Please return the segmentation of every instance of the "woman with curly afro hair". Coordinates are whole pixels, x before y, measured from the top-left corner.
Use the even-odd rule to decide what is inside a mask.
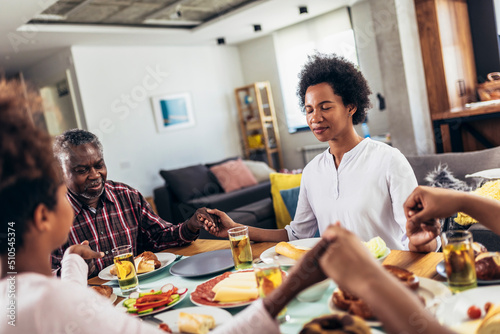
[[[329,144],[329,148],[314,158],[304,169],[302,179],[297,211],[292,223],[286,227],[290,239],[313,237],[318,229],[321,234],[329,224],[339,220],[347,229],[356,233],[362,240],[367,241],[379,235],[391,249],[408,249],[416,251],[432,251],[437,249],[437,239],[430,243],[422,242],[423,232],[415,234],[406,231],[406,220],[403,209],[403,203],[417,184],[412,168],[400,151],[385,144],[357,135],[354,126],[365,121],[367,111],[370,107],[369,96],[371,92],[363,75],[354,65],[342,57],[317,53],[309,57],[299,75],[299,84],[297,93],[309,127],[318,140]]]
[[[309,127],[319,141],[328,142],[329,148],[314,158],[303,170],[297,207],[293,221],[283,229],[272,230],[249,227],[250,239],[256,241],[287,241],[313,237],[324,232],[330,224],[339,221],[349,230],[365,241],[378,236],[382,238],[390,249],[421,251],[435,251],[439,245],[438,239],[428,240],[432,234],[427,231],[411,229],[407,231],[403,203],[417,185],[416,178],[410,165],[400,151],[383,143],[360,137],[353,126],[363,121],[370,106],[368,95],[372,94],[365,79],[352,63],[339,56],[316,53],[308,58],[299,75],[299,82],[297,93]],[[207,210],[221,218],[222,226],[209,226],[209,232],[221,237],[227,237],[227,230],[240,225],[219,210]]]

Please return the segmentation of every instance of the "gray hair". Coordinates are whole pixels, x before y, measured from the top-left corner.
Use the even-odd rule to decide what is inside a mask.
[[[96,146],[99,150],[102,156],[103,154],[103,148],[101,143],[96,135],[88,131],[80,129],[72,129],[66,131],[62,134],[55,137],[53,148],[55,156],[61,161],[62,155],[66,153],[70,149],[69,145],[77,146],[90,143]]]

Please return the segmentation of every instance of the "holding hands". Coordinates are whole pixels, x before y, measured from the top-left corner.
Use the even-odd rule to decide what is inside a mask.
[[[218,217],[213,215],[207,211],[211,210],[210,209],[204,208],[199,208],[187,222],[187,225],[190,230],[194,233],[198,232],[200,228],[204,228],[207,224],[213,225],[217,225],[217,223]]]
[[[229,237],[227,231],[232,228],[237,227],[243,225],[235,223],[225,212],[215,209],[206,209],[207,213],[214,219],[205,221],[204,228],[210,233],[215,236],[225,238]]]

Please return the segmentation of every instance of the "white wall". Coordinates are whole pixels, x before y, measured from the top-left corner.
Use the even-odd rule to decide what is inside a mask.
[[[368,123],[371,135],[383,135],[390,132],[388,118],[387,120],[388,110],[379,111],[378,93],[385,97],[385,95],[380,68],[380,64],[378,55],[376,39],[374,33],[372,14],[369,1],[357,3],[351,7],[351,14],[353,29],[355,33],[356,45],[360,69],[367,81],[372,91],[370,99],[373,108],[368,111]],[[356,128],[359,135],[363,134],[359,124]]]
[[[395,3],[396,7],[401,47],[404,65],[405,76],[409,94],[408,95],[413,128],[416,144],[417,154],[430,154],[435,153],[435,147],[432,128],[432,124],[428,102],[424,68],[420,44],[419,33],[414,1],[412,0],[400,0]]]
[[[41,88],[48,85],[53,85],[57,82],[65,78],[67,80],[77,121],[80,127],[86,128],[86,120],[83,111],[79,88],[77,80],[71,50],[72,49],[68,48],[57,52],[51,56],[36,64],[22,71],[27,82]]]
[[[288,129],[284,112],[284,106],[275,52],[273,37],[272,35],[268,35],[261,38],[250,41],[239,45],[239,51],[245,84],[249,84],[258,81],[270,81],[277,116],[284,161],[284,167],[289,169],[304,168],[302,153],[297,150],[305,145],[318,144],[318,141],[310,131],[296,133],[292,134],[288,133]]]
[[[234,88],[243,84],[237,48],[231,47],[98,47],[74,46],[72,52],[89,130],[97,134],[103,143],[109,179],[124,182],[138,189],[146,196],[151,196],[154,188],[163,184],[158,170],[177,168],[199,163],[211,162],[241,153],[234,95]],[[164,133],[157,132],[150,100],[150,96],[190,92],[196,125],[190,128]]]

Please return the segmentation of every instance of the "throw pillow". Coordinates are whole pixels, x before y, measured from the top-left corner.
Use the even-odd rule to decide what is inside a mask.
[[[500,180],[491,181],[487,182],[479,188],[472,192],[473,193],[480,196],[498,200],[500,200]],[[460,211],[454,221],[461,225],[468,225],[473,224],[479,222],[471,217],[461,212]]]
[[[236,160],[240,158],[237,156],[234,157],[230,157],[217,162],[209,163],[205,164],[206,167],[209,168],[232,160]]]
[[[276,218],[277,228],[283,228],[290,223],[291,217],[280,193],[280,190],[288,189],[300,186],[301,174],[292,174],[270,173],[271,189],[271,193],[273,201],[273,206]]]
[[[211,194],[220,193],[219,187],[210,177],[209,169],[205,166],[201,164],[173,170],[161,170],[160,174],[164,179],[174,194],[181,202],[185,202],[191,199]]]
[[[271,173],[275,173],[276,171],[268,166],[265,162],[259,161],[247,160],[243,160],[243,162],[246,166],[252,173],[256,179],[258,183],[262,182],[267,181],[271,178],[269,176],[270,174]]]
[[[236,160],[228,161],[224,163],[211,167],[210,170],[216,177],[220,185],[226,193],[234,191],[239,189],[257,184],[257,181],[249,169],[245,165],[240,158]]]
[[[292,220],[294,219],[295,214],[297,206],[299,193],[300,191],[300,187],[295,187],[290,189],[280,190],[280,193],[284,203]]]

